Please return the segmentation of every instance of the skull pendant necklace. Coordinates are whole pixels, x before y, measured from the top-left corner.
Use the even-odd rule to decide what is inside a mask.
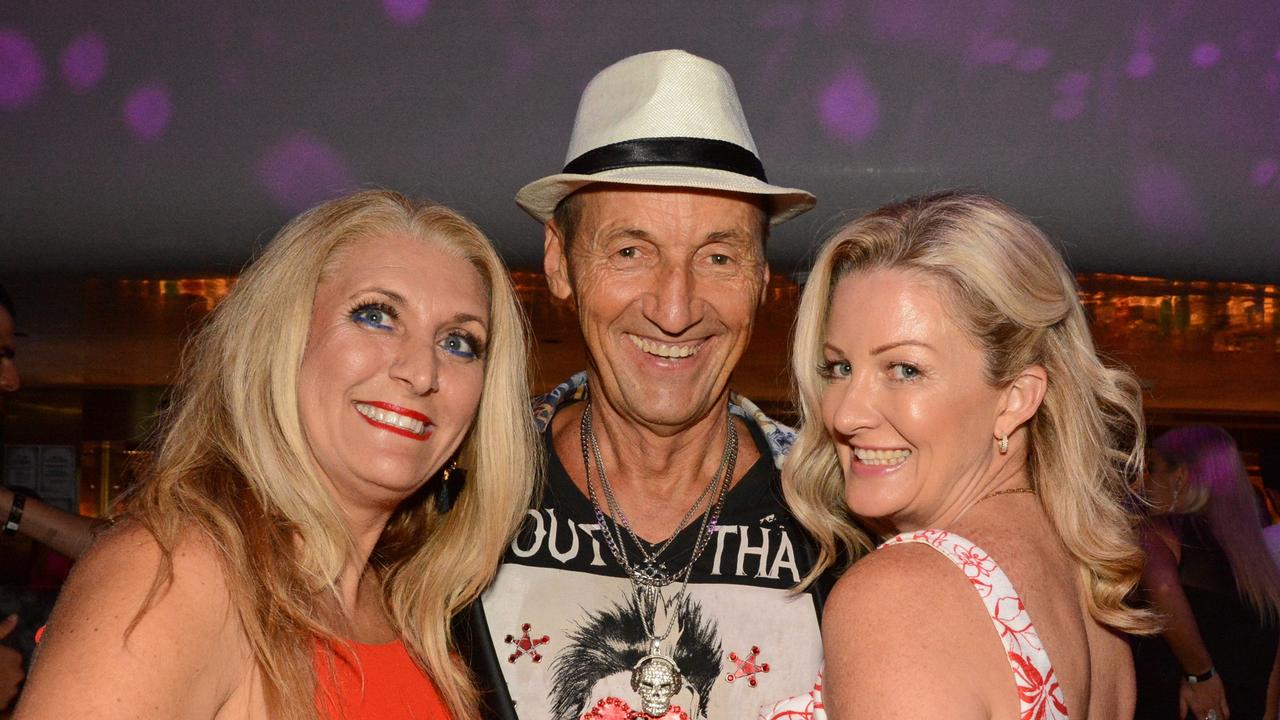
[[[628,575],[649,646],[648,653],[633,666],[630,685],[639,694],[643,712],[651,718],[661,718],[670,712],[672,698],[684,687],[683,675],[672,654],[663,653],[661,644],[671,633],[695,563],[709,542],[710,534],[714,533],[736,465],[738,442],[737,431],[730,414],[726,419],[727,433],[725,449],[719,467],[707,487],[682,520],[671,537],[651,554],[633,531],[610,485],[592,425],[592,409],[589,402],[583,413],[580,430],[587,489],[596,516],[611,552]],[[670,573],[659,558],[693,516],[693,511],[708,499],[689,562],[680,570]],[[592,459],[612,517],[606,517],[591,481]],[[630,536],[642,557],[635,563],[630,562],[625,545],[625,536]],[[683,575],[680,588],[671,599],[664,599],[662,589]],[[657,630],[660,610],[666,613],[666,625],[660,635]],[[718,497],[714,503],[709,502],[709,496],[718,490]]]
[[[643,711],[651,717],[658,718],[665,716],[670,710],[672,697],[683,687],[683,676],[674,660],[661,652],[659,639],[651,638],[649,654],[636,663],[633,669],[630,683],[633,690],[639,694]]]

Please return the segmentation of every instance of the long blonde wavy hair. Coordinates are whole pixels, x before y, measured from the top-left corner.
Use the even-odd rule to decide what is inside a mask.
[[[796,516],[813,534],[820,547],[819,562],[805,582],[811,582],[845,550],[857,555],[871,540],[854,526],[844,498],[844,477],[822,421],[821,398],[825,384],[819,372],[832,296],[839,281],[850,274],[876,269],[905,268],[935,278],[947,292],[954,318],[986,353],[986,380],[994,387],[1004,387],[1025,368],[1039,363],[1048,375],[1046,396],[1029,426],[1027,469],[1044,510],[1082,575],[1090,613],[1099,623],[1128,632],[1152,632],[1153,617],[1124,602],[1139,580],[1143,563],[1133,515],[1129,512],[1130,480],[1142,469],[1144,430],[1139,383],[1127,370],[1106,367],[1097,356],[1072,274],[1048,239],[1031,222],[1001,202],[982,194],[952,191],[920,197],[884,207],[843,226],[821,249],[803,292],[796,323],[792,364],[801,413],[801,430],[785,469],[784,492]]]
[[[184,534],[194,529],[208,537],[220,555],[236,611],[262,677],[272,717],[294,720],[316,717],[316,672],[311,653],[318,638],[337,641],[336,581],[355,547],[338,506],[318,478],[299,414],[297,381],[318,282],[351,243],[392,233],[406,234],[466,260],[478,271],[490,297],[483,389],[474,423],[457,456],[467,481],[448,512],[439,512],[433,498],[439,476],[396,508],[369,560],[379,575],[383,599],[393,624],[413,659],[433,680],[456,718],[476,716],[477,694],[468,672],[452,655],[451,619],[487,586],[511,537],[517,531],[541,472],[540,450],[528,407],[528,328],[503,261],[479,229],[452,210],[387,191],[364,191],[320,205],[291,221],[249,268],[189,344],[170,407],[161,419],[154,466],[127,502],[122,517],[138,521],[154,535],[165,556],[147,606],[172,572],[172,554]]]
[[[1171,509],[1171,513],[1202,516],[1227,558],[1240,596],[1273,625],[1280,621],[1280,571],[1267,548],[1263,536],[1259,503],[1234,440],[1221,426],[1193,425],[1170,430],[1154,440],[1151,447],[1172,466],[1186,473],[1186,486]]]

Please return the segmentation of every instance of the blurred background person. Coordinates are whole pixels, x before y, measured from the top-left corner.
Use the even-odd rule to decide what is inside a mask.
[[[5,287],[0,284],[0,393],[8,393],[15,392],[21,387],[21,380],[16,361],[16,310],[12,299]],[[3,395],[0,395],[0,410],[3,409]]]
[[[1165,623],[1161,642],[1150,638],[1134,646],[1139,682],[1138,718],[1227,718],[1274,718],[1275,708],[1266,706],[1268,685],[1277,657],[1277,622],[1280,618],[1280,571],[1268,552],[1262,534],[1265,515],[1232,437],[1220,427],[1204,425],[1173,429],[1153,441],[1145,490],[1153,513],[1142,538],[1148,558],[1141,587]]]
[[[0,522],[4,522],[4,533],[8,535],[20,533],[69,558],[76,558],[89,546],[93,536],[93,530],[98,523],[95,519],[64,511],[47,504],[23,489],[11,489],[0,482]],[[0,284],[0,418],[3,417],[5,395],[18,391],[22,385],[17,363],[16,330],[16,311],[14,301],[4,286]],[[3,423],[0,421],[0,450],[3,446]]]
[[[22,384],[16,361],[15,325],[16,313],[13,302],[4,286],[0,284],[0,418],[3,412],[4,395],[18,390]],[[0,713],[5,712],[15,698],[25,674],[23,656],[16,648],[0,645]],[[0,642],[12,642],[9,638],[18,625],[19,617],[14,613],[0,620]],[[5,519],[3,532],[11,535],[13,531],[12,507],[0,507],[0,517]],[[4,495],[13,496],[0,484],[0,503],[5,500]],[[3,423],[0,423],[0,452],[3,448],[2,435]]]
[[[785,467],[787,496],[800,519],[820,543],[823,560],[808,579],[827,568],[837,546],[858,542],[852,517],[869,518],[897,533],[841,576],[823,613],[824,678],[807,699],[772,709],[765,717],[922,718],[1128,718],[1134,705],[1130,651],[1121,633],[1153,631],[1153,617],[1125,601],[1140,577],[1142,557],[1131,514],[1126,509],[1130,481],[1142,464],[1143,426],[1139,384],[1129,372],[1104,366],[1094,347],[1073,277],[1055,247],[1030,221],[996,199],[958,191],[920,197],[880,208],[839,230],[818,255],[800,303],[792,364],[800,395],[803,429]]]
[[[484,588],[525,512],[537,474],[537,444],[528,410],[526,331],[504,264],[479,229],[452,211],[387,192],[363,192],[324,204],[295,218],[251,266],[193,341],[147,477],[126,497],[119,523],[80,559],[56,607],[15,717],[25,720],[61,718],[473,718],[477,701],[468,676],[454,658],[449,619]],[[450,475],[451,460],[468,470],[464,489]]]
[[[0,579],[0,614],[8,615],[0,627],[0,682],[0,714],[11,704],[21,683],[35,643],[35,632],[46,620],[73,558],[89,546],[97,521],[61,510],[46,503],[31,491],[19,488],[11,489],[0,483],[0,521],[7,542],[3,575]],[[4,413],[6,396],[21,389],[21,378],[17,362],[16,307],[12,295],[0,284],[0,421]],[[26,543],[15,548],[13,537],[20,534],[26,537]]]
[[[1277,516],[1280,509],[1280,448],[1267,447],[1260,450],[1258,465],[1263,494],[1269,516],[1264,521],[1270,523],[1262,532],[1268,549],[1276,563],[1280,566],[1280,522],[1272,522]]]

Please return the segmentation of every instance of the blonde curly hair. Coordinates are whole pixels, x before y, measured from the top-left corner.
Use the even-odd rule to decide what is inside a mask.
[[[1104,365],[1097,355],[1073,277],[1059,253],[1037,227],[1017,212],[989,196],[952,190],[885,206],[842,227],[821,249],[803,292],[796,323],[792,364],[801,415],[801,431],[784,470],[784,492],[795,515],[812,532],[820,547],[819,563],[804,581],[809,584],[845,550],[855,556],[871,546],[872,540],[854,524],[844,500],[844,478],[821,417],[820,400],[825,383],[818,373],[832,296],[842,277],[872,269],[905,268],[937,279],[949,294],[955,318],[986,354],[986,381],[1001,388],[1032,364],[1043,366],[1049,379],[1043,403],[1028,424],[1028,472],[1045,511],[1083,577],[1091,615],[1100,623],[1127,632],[1152,632],[1153,616],[1126,603],[1126,597],[1139,581],[1143,563],[1131,502],[1131,481],[1141,469],[1145,445],[1140,387],[1132,373]]]

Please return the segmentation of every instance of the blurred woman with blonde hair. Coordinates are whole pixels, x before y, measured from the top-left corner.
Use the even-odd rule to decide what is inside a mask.
[[[1143,538],[1148,557],[1142,584],[1153,608],[1166,622],[1161,642],[1148,638],[1134,646],[1139,680],[1139,718],[1185,717],[1189,711],[1194,718],[1276,718],[1275,697],[1268,698],[1268,684],[1276,664],[1280,633],[1280,572],[1265,545],[1262,531],[1264,511],[1246,472],[1235,441],[1221,426],[1200,425],[1176,428],[1159,436],[1152,444],[1145,491],[1153,512]]]
[[[171,407],[162,415],[155,467],[126,503],[116,525],[78,562],[49,623],[37,662],[15,715],[21,720],[64,718],[462,718],[476,715],[477,698],[468,674],[454,656],[449,620],[487,585],[529,502],[539,452],[527,405],[526,326],[505,268],[491,244],[475,226],[451,210],[384,191],[368,191],[335,200],[304,213],[288,225],[244,274],[189,346]]]
[[[836,584],[822,616],[825,677],[809,696],[771,707],[763,717],[1123,718],[1133,711],[1133,669],[1123,632],[1148,632],[1153,619],[1124,600],[1140,576],[1142,558],[1125,500],[1144,450],[1139,388],[1132,375],[1099,362],[1071,273],[1046,237],[1028,220],[997,200],[976,193],[950,192],[917,198],[881,208],[843,227],[820,250],[801,299],[792,354],[803,424],[783,475],[790,507],[820,543],[822,561],[806,581],[811,582],[845,549],[855,553],[874,543],[882,548],[855,562]],[[867,538],[852,521],[855,516],[889,537]]]

